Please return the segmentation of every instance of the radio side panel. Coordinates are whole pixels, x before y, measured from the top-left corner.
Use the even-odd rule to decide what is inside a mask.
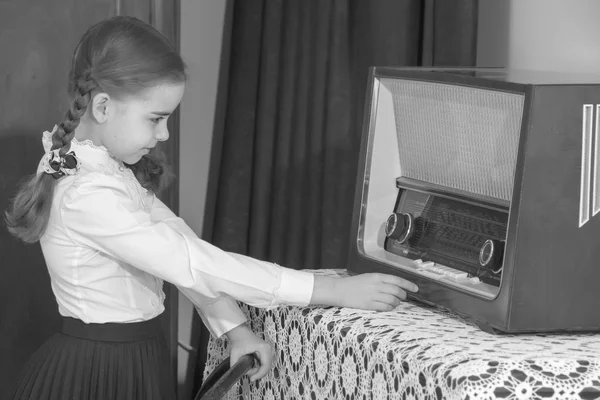
[[[597,292],[600,281],[600,214],[600,144],[598,128],[600,105],[600,85],[555,85],[551,86],[536,86],[533,94],[527,142],[524,157],[517,225],[514,230],[516,245],[511,285],[513,289],[510,313],[509,329],[517,331],[600,330],[600,297]]]

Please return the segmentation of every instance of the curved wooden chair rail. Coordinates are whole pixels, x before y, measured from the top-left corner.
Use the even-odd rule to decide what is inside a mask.
[[[235,365],[229,367],[230,361],[229,357],[222,361],[212,373],[207,378],[203,383],[194,400],[220,400],[238,380],[248,371],[254,366],[255,361],[259,362],[253,354],[248,354],[241,357]]]

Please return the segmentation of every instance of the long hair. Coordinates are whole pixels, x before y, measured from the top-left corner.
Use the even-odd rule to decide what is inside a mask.
[[[163,35],[151,26],[133,17],[119,16],[101,22],[88,29],[81,39],[74,52],[69,77],[68,89],[71,105],[52,136],[52,150],[59,149],[59,153],[62,157],[68,152],[76,129],[94,95],[99,92],[105,92],[116,98],[137,94],[148,88],[161,83],[180,83],[186,80],[185,63]],[[57,178],[45,173],[32,175],[21,185],[5,215],[8,230],[15,236],[27,243],[35,243],[42,236],[48,223],[54,189]],[[147,155],[134,165],[128,165],[142,186],[154,192],[166,187],[171,176],[165,163],[158,158]]]

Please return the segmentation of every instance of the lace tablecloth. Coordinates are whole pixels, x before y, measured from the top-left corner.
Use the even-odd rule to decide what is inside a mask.
[[[407,303],[390,312],[373,312],[333,307],[283,307],[268,311],[242,305],[252,330],[275,347],[275,358],[272,371],[264,378],[251,384],[245,376],[228,394],[227,399],[457,399],[600,399],[600,335],[590,334],[555,335],[494,335],[483,332],[472,323],[448,311]],[[227,341],[210,338],[205,377],[228,355]],[[344,272],[325,269],[316,273],[339,274]]]

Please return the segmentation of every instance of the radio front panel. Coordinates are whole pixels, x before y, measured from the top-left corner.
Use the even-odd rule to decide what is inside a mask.
[[[483,298],[494,298],[498,293],[501,281],[504,244],[506,240],[509,205],[512,194],[524,95],[518,93],[504,92],[437,83],[376,77],[373,93],[363,193],[358,239],[358,246],[364,257],[410,273],[423,276]],[[411,237],[398,239],[398,234]],[[411,232],[402,232],[403,226]]]

